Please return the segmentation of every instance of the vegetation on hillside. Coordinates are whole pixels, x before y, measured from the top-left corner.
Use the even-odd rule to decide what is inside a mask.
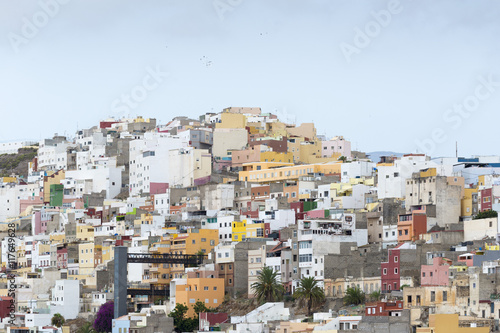
[[[37,149],[31,148],[21,148],[17,154],[0,154],[0,177],[7,177],[13,174],[24,176],[26,179],[28,172],[28,164],[37,154]]]

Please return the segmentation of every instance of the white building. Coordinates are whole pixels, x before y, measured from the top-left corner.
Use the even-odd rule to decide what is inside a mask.
[[[208,150],[202,149],[196,149],[192,147],[185,148],[173,149],[169,151],[169,163],[167,164],[169,167],[169,183],[171,187],[190,187],[195,185],[195,180],[210,176],[212,169],[212,160],[211,155]]]
[[[351,178],[355,178],[370,177],[374,174],[375,163],[367,161],[355,161],[348,163],[341,163],[341,183],[349,183]]]
[[[143,138],[131,141],[129,147],[129,158],[130,162],[129,173],[129,190],[130,195],[136,195],[140,193],[149,193],[150,189],[150,183],[170,183],[170,170],[169,166],[170,150],[188,147],[188,143],[179,137],[173,136],[163,133],[146,132]]]
[[[65,137],[60,137],[56,136],[52,139],[45,139],[39,142],[38,157],[38,169],[43,170],[48,170],[55,171],[63,169],[66,170],[67,168],[67,150],[72,144],[67,141]]]
[[[166,189],[166,193],[156,194],[154,196],[154,207],[156,212],[157,212],[164,217],[170,215],[170,189]]]
[[[56,313],[60,313],[66,320],[70,319],[74,319],[78,316],[80,309],[80,280],[56,280],[55,286],[52,290],[52,297],[50,310],[52,316]]]
[[[67,171],[65,175],[66,180],[72,180],[75,182],[69,182],[65,185],[65,189],[69,190],[70,195],[82,196],[84,194],[99,193],[102,191],[106,191],[106,199],[111,199],[117,196],[121,192],[122,186],[122,179],[121,174],[124,167],[108,167],[106,168],[101,168],[82,170],[75,170]]]
[[[406,180],[412,177],[412,173],[431,167],[435,167],[438,165],[434,162],[430,161],[430,158],[422,154],[409,154],[402,157],[389,164],[377,164],[378,180],[378,195],[379,199],[390,198],[404,198],[406,189]],[[441,169],[437,170],[438,174],[440,174]]]
[[[24,147],[29,146],[36,144],[36,142],[34,141],[16,141],[12,142],[6,142],[0,143],[0,155],[5,154],[17,154],[19,149]]]
[[[0,222],[5,222],[7,218],[12,217],[17,217],[20,212],[20,197],[19,186],[3,185],[0,188]]]

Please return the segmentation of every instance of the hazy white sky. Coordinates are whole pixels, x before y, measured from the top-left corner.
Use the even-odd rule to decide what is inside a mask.
[[[402,152],[426,151],[434,156],[455,155],[455,141],[459,142],[459,155],[484,154],[500,154],[498,134],[494,126],[500,119],[500,2],[484,0],[454,1],[400,1],[240,0],[169,0],[147,1],[56,0],[24,1],[0,0],[0,107],[2,119],[1,141],[29,138],[37,139],[49,137],[56,133],[73,135],[76,128],[89,128],[107,116],[138,115],[157,118],[163,123],[178,115],[195,117],[206,112],[217,112],[228,106],[259,106],[266,112],[273,112],[297,123],[315,121],[319,133],[329,136],[342,135],[352,141],[354,148],[364,151],[387,150]],[[128,104],[121,98],[132,93],[136,94]],[[159,72],[155,81],[150,72]]]

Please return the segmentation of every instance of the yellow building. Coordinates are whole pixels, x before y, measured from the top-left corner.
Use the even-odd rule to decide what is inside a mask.
[[[433,177],[437,176],[437,172],[436,168],[430,168],[420,171],[420,177],[422,178]]]
[[[0,177],[0,183],[16,183],[17,181],[18,180],[14,177]]]
[[[146,225],[153,224],[153,218],[152,214],[147,213],[143,213],[139,219],[134,220],[134,228],[135,230],[139,230],[141,229],[141,225],[146,224]]]
[[[222,113],[221,114],[221,122],[217,123],[216,124],[216,128],[244,128],[247,124],[247,120],[245,115],[244,114],[232,113],[228,112],[224,112]]]
[[[50,233],[49,239],[51,244],[60,244],[65,243],[65,233]]]
[[[265,223],[248,223],[246,219],[241,222],[236,221],[232,222],[232,241],[241,241],[247,238],[262,238],[266,237],[268,232],[265,227]]]
[[[237,221],[232,222],[232,241],[240,241],[245,239],[246,237],[246,220],[245,220],[241,222]]]
[[[102,261],[103,263],[114,259],[114,245],[112,244],[104,244],[103,242],[102,251]]]
[[[195,313],[193,307],[197,301],[203,302],[207,308],[215,308],[222,304],[224,297],[224,278],[186,278],[186,285],[176,285],[175,298],[175,302],[181,304],[188,306],[187,317],[193,317]]]
[[[268,151],[264,152],[260,152],[260,161],[263,162],[274,162],[289,163],[293,163],[293,154],[291,153],[281,153],[273,151]]]
[[[464,191],[464,195],[461,201],[461,216],[471,216],[476,214],[473,211],[473,203],[474,205],[473,198],[473,194],[477,194],[479,189],[475,188],[465,188]]]
[[[336,174],[340,174],[341,163],[323,164],[314,164],[291,166],[281,166],[278,162],[275,167],[271,167],[273,164],[262,163],[258,164],[254,163],[248,163],[243,165],[244,170],[239,172],[239,180],[242,181],[265,183],[287,180],[296,180],[300,177],[315,173],[315,174],[320,173],[327,175]]]
[[[44,203],[49,203],[50,201],[50,186],[54,184],[60,184],[61,180],[65,179],[65,172],[64,170],[60,170],[47,176],[44,176],[43,183],[43,199]]]
[[[313,140],[316,139],[316,129],[314,125],[314,123],[303,123],[299,126],[295,127],[288,127],[286,128],[288,135],[288,136],[292,136],[308,138],[309,140]]]
[[[94,261],[94,243],[84,243],[78,244],[79,264],[79,275],[87,275],[91,274],[95,266]]]
[[[275,333],[293,333],[312,332],[314,329],[318,324],[317,323],[297,322],[287,321],[289,322],[281,322],[278,328],[276,329]],[[321,331],[321,333],[330,333],[327,331]],[[339,331],[335,330],[335,333]]]
[[[78,240],[85,241],[94,241],[94,227],[89,225],[81,224],[77,224],[76,229],[76,237]]]
[[[490,332],[489,327],[459,327],[459,318],[458,314],[430,314],[429,319],[429,327],[422,328],[418,327],[416,331],[418,333],[486,333]]]

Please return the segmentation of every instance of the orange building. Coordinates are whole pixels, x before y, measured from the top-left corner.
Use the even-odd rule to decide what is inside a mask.
[[[421,234],[425,234],[427,231],[427,218],[426,214],[424,210],[415,210],[408,214],[398,215],[398,243],[409,241],[413,241],[418,240]]]
[[[180,233],[165,235],[160,242],[154,244],[149,252],[161,254],[196,254],[200,252],[207,253],[211,252],[218,243],[219,239],[218,230],[212,229],[188,229],[186,233]],[[143,282],[161,285],[169,284],[171,279],[183,277],[184,271],[184,264],[152,264],[151,268],[147,272],[143,277]]]
[[[188,277],[186,280],[186,284],[180,284],[176,283],[175,289],[175,303],[183,304],[189,307],[188,308],[187,317],[193,317],[195,313],[193,307],[197,301],[203,302],[207,308],[216,308],[221,305],[224,299],[224,278],[192,278]]]

